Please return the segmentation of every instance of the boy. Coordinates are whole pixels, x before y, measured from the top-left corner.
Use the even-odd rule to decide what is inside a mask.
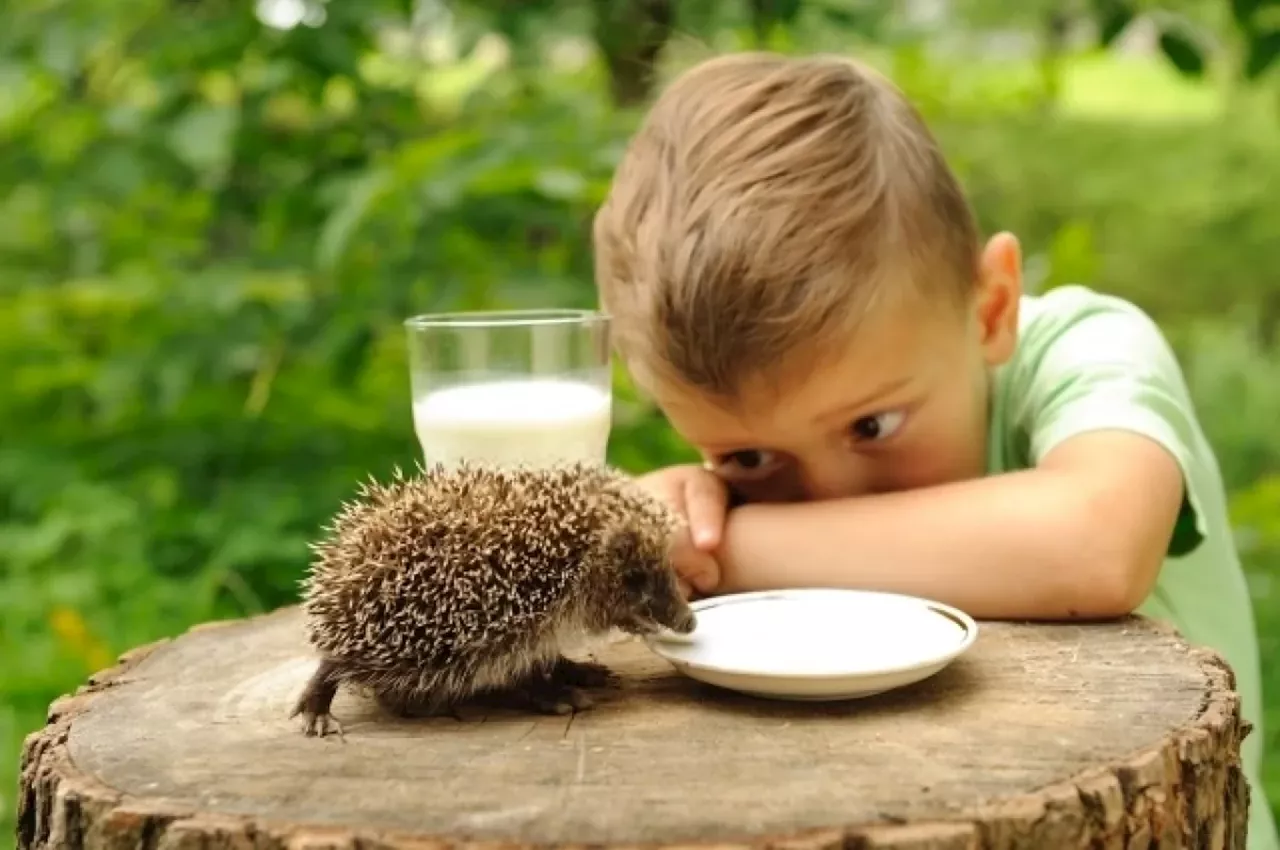
[[[602,304],[614,316],[618,350],[632,375],[706,463],[654,471],[644,482],[685,514],[691,531],[676,555],[677,567],[692,591],[705,594],[810,584],[881,589],[933,597],[986,619],[1110,618],[1136,610],[1172,621],[1189,640],[1220,650],[1235,670],[1245,717],[1256,726],[1243,748],[1251,789],[1250,848],[1276,848],[1275,828],[1258,779],[1262,737],[1259,659],[1248,593],[1231,537],[1222,482],[1173,355],[1153,322],[1129,303],[1075,286],[1036,297],[1022,295],[1019,245],[1009,233],[981,242],[970,208],[921,118],[891,83],[867,68],[844,60],[749,53],[713,59],[682,75],[663,93],[629,147],[595,223],[596,277]]]

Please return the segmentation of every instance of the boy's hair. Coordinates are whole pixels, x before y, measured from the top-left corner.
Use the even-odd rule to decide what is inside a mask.
[[[847,336],[874,303],[912,293],[927,301],[962,302],[974,284],[980,247],[975,219],[935,140],[916,111],[889,81],[861,64],[835,57],[792,58],[753,51],[711,59],[682,74],[662,93],[630,143],[594,225],[596,279],[602,304],[613,315],[619,352],[655,379],[672,379],[723,399],[733,399],[746,380],[767,375],[784,359],[791,366],[801,354],[810,362]]]

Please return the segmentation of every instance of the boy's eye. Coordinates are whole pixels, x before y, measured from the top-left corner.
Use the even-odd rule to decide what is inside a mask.
[[[885,439],[897,431],[905,421],[905,413],[901,411],[889,411],[875,415],[860,418],[850,425],[851,435],[858,441],[872,441]]]
[[[771,472],[778,462],[773,452],[762,450],[744,450],[724,455],[717,459],[716,464],[718,470],[726,474],[738,477],[761,477]]]

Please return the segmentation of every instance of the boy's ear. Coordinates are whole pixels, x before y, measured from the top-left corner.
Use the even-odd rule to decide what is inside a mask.
[[[987,242],[980,259],[978,284],[975,300],[975,316],[984,359],[989,366],[1001,365],[1011,357],[1016,346],[1020,297],[1022,293],[1022,270],[1020,246],[1015,236],[1009,233],[998,233]]]

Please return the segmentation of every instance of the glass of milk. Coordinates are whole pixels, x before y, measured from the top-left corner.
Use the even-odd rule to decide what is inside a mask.
[[[406,319],[415,430],[428,466],[469,460],[508,465],[534,465],[577,460],[604,463],[611,424],[612,395],[609,316],[592,310],[535,309],[523,310],[427,314]]]

